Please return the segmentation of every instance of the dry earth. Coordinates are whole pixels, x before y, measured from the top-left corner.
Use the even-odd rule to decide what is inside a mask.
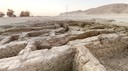
[[[27,18],[17,18],[18,20],[21,19],[20,24],[17,20],[17,22],[12,22],[12,24],[8,23],[9,24],[1,24],[0,29],[0,59],[0,71],[128,71],[128,27],[126,26],[119,26],[114,24],[113,20],[104,20],[94,19],[81,21],[65,20],[55,20],[57,19],[52,20],[42,19],[44,20],[39,20],[32,18],[28,21],[29,20],[22,20]]]

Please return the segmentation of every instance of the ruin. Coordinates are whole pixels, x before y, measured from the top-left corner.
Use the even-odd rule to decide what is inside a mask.
[[[1,35],[0,42],[0,71],[127,71],[128,62],[127,57],[128,59],[128,27],[124,26],[113,25],[112,23],[114,22],[107,20],[106,19],[106,24],[102,24],[105,22],[99,22],[95,20],[76,21],[70,20],[52,20],[50,21],[36,21],[28,22],[20,24],[2,25],[1,25],[0,29],[2,29],[0,32],[0,37]]]

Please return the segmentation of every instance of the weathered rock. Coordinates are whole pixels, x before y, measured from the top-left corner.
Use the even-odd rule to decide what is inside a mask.
[[[128,37],[127,34],[117,34],[113,33],[115,34],[104,34],[88,38],[87,38],[80,40],[81,39],[73,41],[69,43],[68,44],[68,45],[72,45],[73,46],[79,44],[79,45],[83,45],[89,49],[92,54],[93,55],[104,65],[107,71],[113,71],[117,70],[115,71],[127,70],[126,64],[127,65],[128,65],[127,62],[128,55],[127,57],[128,51],[127,53],[128,49],[127,50],[128,43],[127,45],[128,41]],[[84,50],[84,48],[81,49]],[[121,64],[118,63],[120,62]]]
[[[116,54],[120,53],[127,49],[128,43],[127,45],[128,39],[128,37],[126,36],[121,36],[117,34],[102,34],[104,35],[99,35],[98,37],[98,41],[92,42],[90,44],[86,45],[90,50],[90,51],[96,55],[98,57],[108,56],[112,56]]]
[[[28,42],[27,46],[22,50],[19,52],[19,55],[26,54],[24,53],[29,53],[29,52],[37,50],[37,46],[36,46],[35,42]]]
[[[74,68],[73,66],[73,71],[106,71],[105,67],[102,65],[100,63],[91,53],[85,46],[80,44],[77,44],[72,47],[76,47],[77,50],[75,51],[77,52],[74,58],[74,66],[73,64]]]
[[[11,57],[14,56],[18,55],[19,52],[26,47],[27,43],[28,42],[22,41],[18,42],[10,42],[9,44],[1,45],[0,48],[0,59],[3,58]]]
[[[14,57],[3,59],[0,60],[0,71],[71,71],[72,67],[72,64],[75,53],[75,49],[74,48],[70,48],[67,46],[62,46],[61,48],[59,47],[53,48],[49,50],[45,49],[46,50],[41,50],[35,51],[21,55]]]
[[[4,44],[8,43],[12,41],[18,40],[19,36],[20,35],[13,35],[8,37],[7,37],[4,39],[0,41],[0,44]]]
[[[58,28],[60,29],[56,29],[55,32],[57,34],[63,34],[67,31],[63,28]]]

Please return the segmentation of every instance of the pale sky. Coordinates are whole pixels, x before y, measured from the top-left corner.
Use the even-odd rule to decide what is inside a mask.
[[[86,10],[87,9],[96,7],[108,4],[117,3],[128,3],[128,0],[0,0],[0,11],[4,12],[4,14],[7,10],[8,9],[12,9],[14,10],[16,15],[17,15],[21,12],[20,11],[24,10],[22,11],[26,10],[30,11],[35,17],[36,14],[36,16],[40,15],[45,16],[52,16],[59,15],[59,13],[67,12],[66,11],[66,3],[68,6],[68,11],[82,10]]]

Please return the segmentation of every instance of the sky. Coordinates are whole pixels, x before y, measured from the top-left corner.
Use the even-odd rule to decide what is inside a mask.
[[[0,0],[0,11],[4,12],[5,14],[7,10],[8,9],[12,9],[14,10],[16,15],[20,15],[18,14],[22,11],[26,11],[27,10],[31,12],[31,15],[38,16],[55,16],[60,14],[61,13],[66,12],[66,4],[68,8],[68,12],[72,11],[81,10],[85,10],[90,8],[94,8],[100,6],[108,4],[117,3],[128,3],[128,0]]]

